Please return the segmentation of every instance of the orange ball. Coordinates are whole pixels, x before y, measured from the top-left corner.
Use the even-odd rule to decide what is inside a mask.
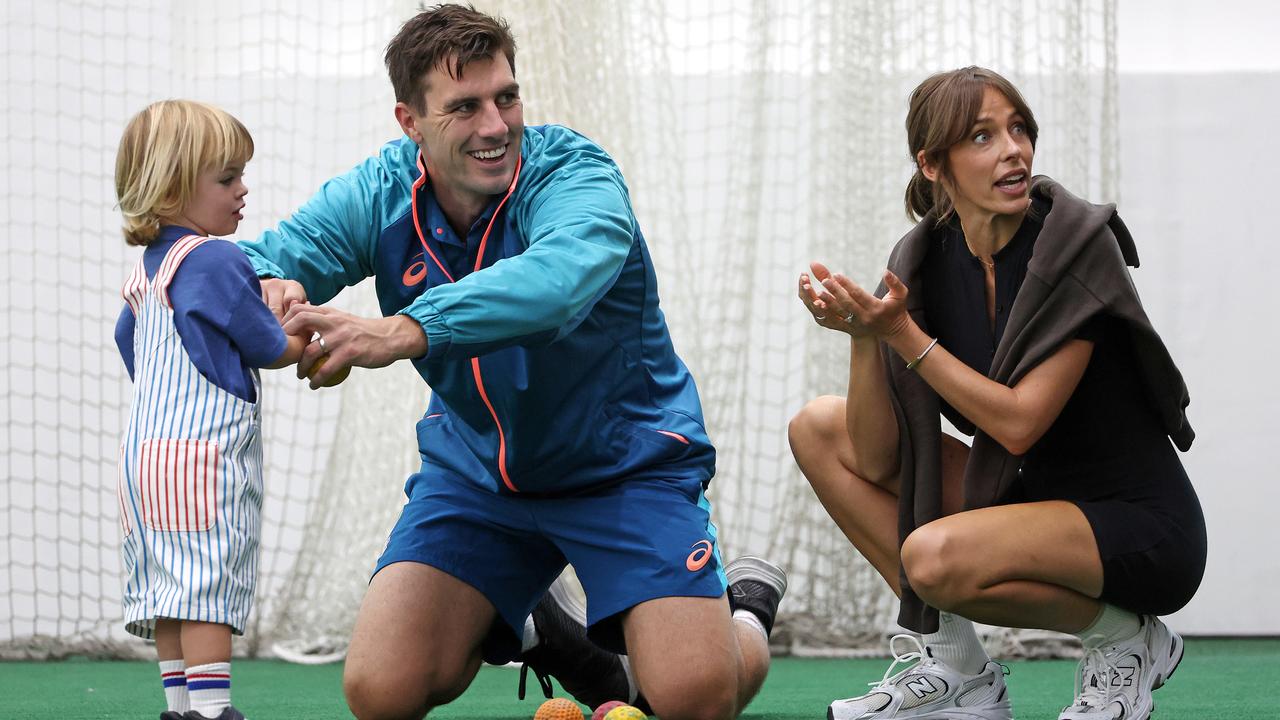
[[[544,702],[535,713],[534,720],[584,720],[584,714],[578,705],[572,701],[565,698],[553,698]]]
[[[348,376],[350,372],[350,367],[344,367],[327,380],[321,387],[332,387],[337,385],[344,381]],[[308,378],[313,379],[326,362],[328,355],[321,355],[313,364],[308,372]]]

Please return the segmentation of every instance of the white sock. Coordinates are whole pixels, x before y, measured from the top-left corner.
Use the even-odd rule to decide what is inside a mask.
[[[1087,648],[1098,647],[1133,637],[1142,628],[1138,615],[1113,605],[1103,604],[1099,614],[1089,626],[1075,634]]]
[[[966,675],[975,675],[981,672],[990,659],[978,636],[972,622],[965,618],[945,612],[940,612],[939,631],[922,635],[922,640],[932,656]]]
[[[753,628],[759,631],[768,643],[768,634],[762,622],[755,614],[748,610],[744,609],[735,609],[731,617],[735,621],[744,623]]]
[[[182,713],[190,709],[190,703],[185,674],[185,663],[182,659],[166,661],[162,660],[158,662],[161,675],[162,683],[167,704],[167,710]]]
[[[189,667],[186,671],[188,692],[190,696],[191,710],[197,711],[206,718],[217,718],[231,702],[231,674],[229,661]]]
[[[521,652],[522,654],[537,646],[539,639],[532,616],[532,614],[526,618],[524,626],[522,639]]]

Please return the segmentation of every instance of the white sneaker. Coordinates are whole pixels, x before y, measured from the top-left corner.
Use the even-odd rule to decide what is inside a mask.
[[[1077,693],[1074,703],[1062,711],[1058,720],[1146,720],[1154,709],[1152,691],[1162,686],[1173,673],[1183,656],[1183,640],[1154,616],[1140,616],[1141,627],[1136,636],[1113,645],[1087,649],[1077,671]]]
[[[873,683],[871,692],[858,697],[834,701],[828,706],[827,720],[887,720],[891,719],[948,720],[1012,720],[1012,715],[1004,678],[1004,668],[996,662],[988,662],[978,675],[965,675],[931,656],[916,637],[909,635],[896,635],[889,641],[894,660],[880,682]],[[916,645],[917,650],[899,655],[894,644],[900,639],[908,639]],[[900,663],[914,663],[910,667],[890,676]]]

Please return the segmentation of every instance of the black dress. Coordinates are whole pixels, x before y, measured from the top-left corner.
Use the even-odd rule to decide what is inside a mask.
[[[1092,527],[1104,567],[1103,601],[1140,613],[1168,614],[1184,606],[1195,593],[1203,574],[1207,550],[1205,526],[1199,502],[1174,448],[1162,428],[1139,373],[1126,326],[1113,316],[1097,315],[1075,337],[1094,342],[1094,350],[1081,381],[1051,427],[1024,456],[1019,476],[1008,502],[1067,500],[1080,507]],[[995,321],[993,329],[986,312],[984,271],[980,260],[970,253],[957,223],[939,234],[940,242],[929,250],[922,271],[926,328],[954,355],[974,370],[989,376],[992,360],[1040,232],[1043,209],[1034,207],[1012,240],[995,255]],[[960,429],[972,426],[943,401],[943,413]]]

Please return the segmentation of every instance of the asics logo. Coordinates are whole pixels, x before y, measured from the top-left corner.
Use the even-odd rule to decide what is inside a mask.
[[[426,277],[427,271],[423,253],[419,253],[415,256],[415,260],[405,271],[402,278],[403,286],[410,287],[419,284]]]
[[[707,563],[711,557],[712,543],[708,540],[703,539],[691,546],[694,550],[689,555],[686,561],[686,568],[692,572],[696,572],[702,569]]]
[[[904,686],[913,693],[916,698],[923,698],[930,694],[934,693],[937,689],[928,677],[922,676],[916,679],[907,681]]]

